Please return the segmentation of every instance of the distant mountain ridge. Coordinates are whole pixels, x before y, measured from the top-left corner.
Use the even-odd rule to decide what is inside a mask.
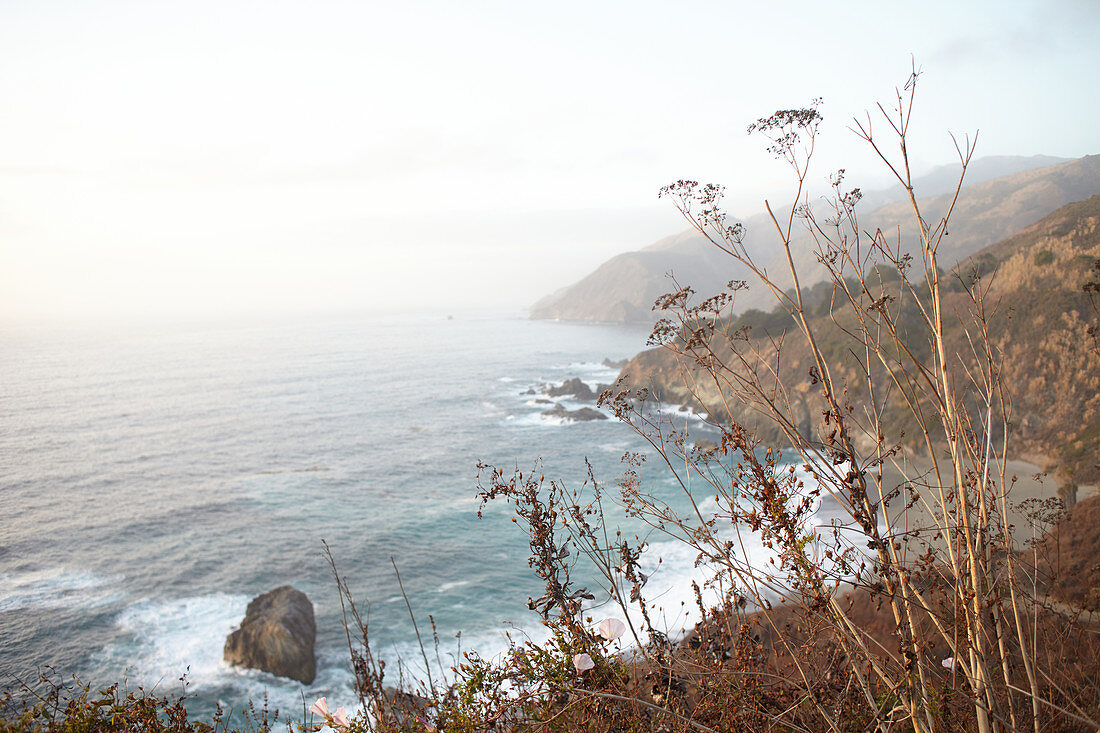
[[[700,293],[720,290],[729,279],[722,274],[728,267],[727,256],[695,232],[690,230],[663,239],[642,250],[617,255],[580,281],[538,301],[532,308],[531,318],[629,323],[651,320],[651,306],[656,298],[673,287],[666,273],[684,273],[687,277],[683,284],[690,284]]]
[[[944,263],[948,266],[1030,225],[1061,206],[1100,193],[1100,156],[1094,155],[1067,162],[1048,156],[982,158],[972,163],[941,250]],[[745,278],[743,272],[694,230],[686,230],[640,250],[617,255],[578,282],[541,299],[531,309],[531,318],[627,323],[632,322],[653,323],[652,303],[658,296],[673,289],[668,273],[681,285],[691,285],[698,294],[708,295],[718,291],[730,280]],[[858,210],[862,230],[886,232],[912,230],[912,216],[900,187],[866,194]],[[933,222],[941,217],[949,203],[958,166],[943,166],[918,179],[914,184],[925,219]],[[777,238],[765,214],[759,214],[744,220],[748,250],[772,273],[785,272]],[[815,259],[813,239],[804,234],[795,238],[792,248],[796,263],[809,264]],[[748,291],[738,295],[737,310],[770,306],[768,293]]]
[[[1027,156],[988,156],[971,161],[967,170],[966,185],[970,186],[1027,171],[1071,162],[1075,159],[1041,155]],[[916,179],[914,187],[922,197],[933,197],[953,192],[961,169],[960,164],[954,163],[936,167]],[[891,203],[904,200],[906,196],[904,188],[899,184],[877,191],[864,191],[862,203],[866,210],[873,210]]]

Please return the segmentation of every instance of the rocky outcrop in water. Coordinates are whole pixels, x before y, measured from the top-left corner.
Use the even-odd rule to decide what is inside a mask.
[[[277,676],[293,679],[311,685],[316,675],[316,664],[314,652],[316,629],[313,606],[305,594],[289,586],[282,586],[254,598],[249,604],[240,627],[228,636],[224,648],[224,659],[232,665],[263,670]]]
[[[544,416],[560,418],[575,421],[581,421],[604,420],[608,419],[606,415],[598,410],[586,407],[575,410],[568,410],[562,404],[556,403],[554,408],[543,412]]]
[[[598,396],[589,386],[578,377],[565,380],[560,386],[551,386],[546,389],[545,394],[552,397],[570,396],[580,401],[595,401]]]

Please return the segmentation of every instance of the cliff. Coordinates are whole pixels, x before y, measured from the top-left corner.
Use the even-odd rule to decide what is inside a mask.
[[[1089,325],[1097,325],[1097,314],[1082,287],[1094,273],[1092,266],[1100,257],[1100,199],[1099,195],[1061,208],[1013,236],[973,254],[955,267],[953,292],[945,293],[949,346],[954,353],[966,353],[969,336],[963,325],[969,302],[961,287],[975,271],[983,273],[992,342],[1003,356],[1002,376],[1011,400],[1011,425],[1014,454],[1086,484],[1100,478],[1100,347],[1088,332]],[[665,403],[684,404],[722,416],[728,403],[734,420],[756,429],[765,443],[783,441],[782,431],[748,402],[725,400],[719,388],[696,366],[667,348],[654,348],[636,355],[619,376],[625,386],[646,388]],[[758,345],[762,354],[769,353],[770,340],[787,332],[781,359],[769,364],[762,358],[753,367],[773,373],[796,426],[812,433],[820,428],[821,398],[812,385],[810,352],[785,313],[752,311],[730,319],[720,329],[731,335],[747,328],[748,346]],[[833,320],[818,290],[805,293],[819,345],[835,368],[834,375],[850,385],[852,400],[860,400],[861,368],[842,329],[854,327],[846,313]],[[899,330],[914,333],[907,346],[921,358],[928,358],[928,345],[914,307],[899,311]],[[885,417],[910,437],[909,448],[916,449],[917,430],[902,399],[887,401]],[[733,354],[729,341],[718,338],[715,352],[728,364]]]

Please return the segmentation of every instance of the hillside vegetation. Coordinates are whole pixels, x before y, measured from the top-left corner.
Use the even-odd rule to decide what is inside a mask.
[[[978,273],[987,281],[992,341],[1004,354],[1003,375],[1012,397],[1012,438],[1017,454],[1075,481],[1091,483],[1100,477],[1100,355],[1087,331],[1096,318],[1089,296],[1082,289],[1100,255],[1100,195],[1063,207],[1010,238],[986,248],[963,261],[952,271],[944,299],[949,311],[966,311],[964,286]],[[670,350],[656,347],[636,355],[622,371],[621,380],[633,388],[645,387],[666,403],[684,404],[718,416],[727,404],[717,386]],[[812,387],[810,354],[805,344],[796,338],[785,341],[782,363],[776,365],[778,381],[783,384],[801,428],[811,432],[822,408]],[[852,325],[842,317],[835,322],[829,311],[831,288],[822,283],[804,293],[824,349],[854,390],[859,381],[858,362],[850,356],[842,328]],[[769,312],[751,310],[728,320],[720,329],[727,333],[744,332],[757,341],[780,338],[795,325],[787,313],[778,308]],[[781,440],[781,431],[746,404],[735,405],[736,419],[756,428],[765,442]],[[953,350],[965,350],[968,335],[957,318],[946,323]],[[906,422],[904,403],[895,402],[887,406],[891,419]],[[898,276],[896,271],[883,270],[878,279],[885,291]],[[904,329],[904,319],[916,319],[917,308],[900,309]],[[915,339],[909,348],[927,354],[928,344]],[[916,428],[911,427],[909,449],[919,450]]]

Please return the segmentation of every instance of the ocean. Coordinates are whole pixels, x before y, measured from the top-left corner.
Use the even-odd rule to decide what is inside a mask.
[[[430,638],[429,614],[436,622],[444,667],[470,648],[490,657],[507,647],[506,635],[541,637],[542,627],[526,601],[541,594],[541,583],[527,564],[528,543],[505,505],[491,505],[477,518],[476,462],[527,471],[540,459],[544,476],[579,487],[589,459],[599,480],[613,489],[624,453],[650,447],[616,419],[573,423],[544,415],[528,389],[578,376],[593,387],[617,376],[603,361],[623,359],[643,350],[648,332],[639,328],[532,321],[518,315],[398,315],[342,315],[193,323],[0,329],[0,669],[4,683],[34,679],[45,664],[98,686],[116,682],[177,694],[185,674],[192,713],[209,715],[217,703],[239,712],[250,699],[300,718],[303,705],[324,694],[332,704],[353,705],[352,679],[336,587],[320,544],[326,540],[351,591],[368,614],[374,650],[395,677],[399,659],[416,678],[420,652],[390,558],[397,566],[422,633]],[[228,667],[221,659],[225,636],[241,621],[250,598],[287,583],[306,593],[316,607],[318,676],[309,686],[256,671]],[[694,555],[676,543],[652,536],[650,592],[671,626],[688,623]],[[642,473],[647,490],[677,505],[683,494],[659,467],[651,465]],[[693,437],[715,437],[704,422],[685,416]],[[615,616],[604,594],[591,613]],[[636,531],[610,509],[608,523]],[[595,579],[582,562],[576,571],[580,579]]]

